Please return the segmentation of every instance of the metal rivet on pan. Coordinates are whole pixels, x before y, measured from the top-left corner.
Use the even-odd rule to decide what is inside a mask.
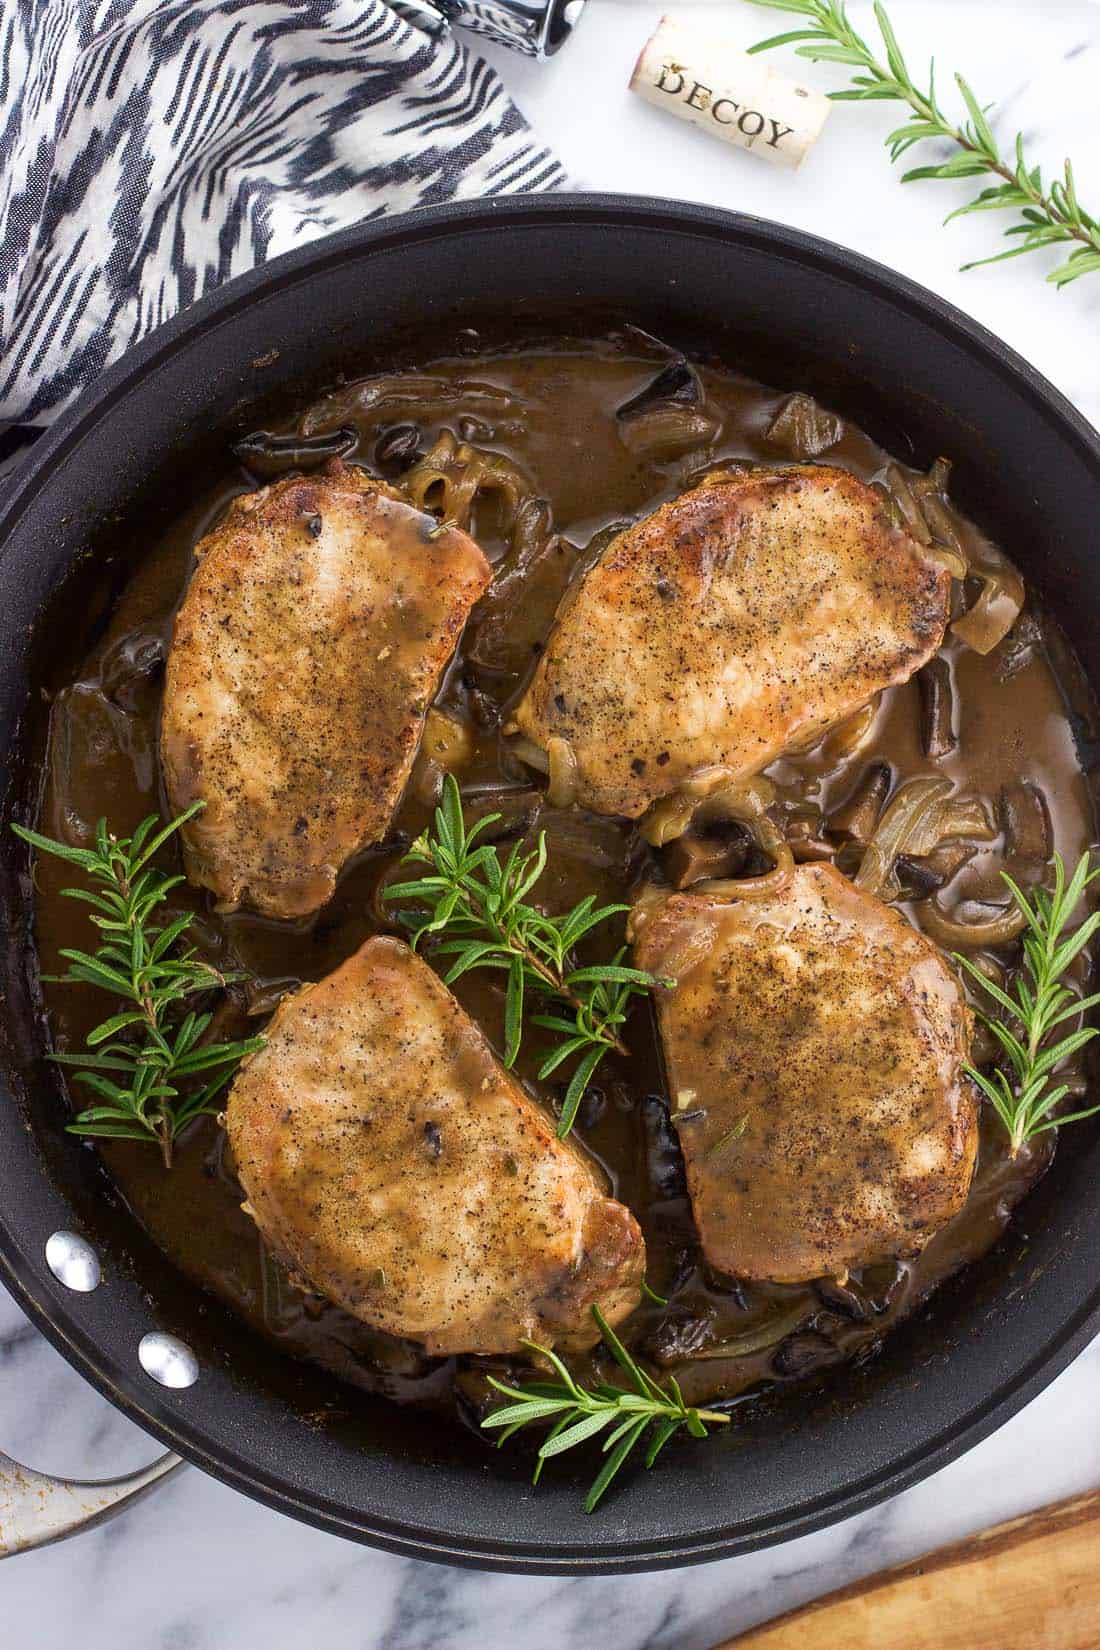
[[[94,1249],[81,1235],[59,1229],[50,1236],[45,1246],[45,1260],[52,1274],[68,1289],[84,1293],[93,1291],[101,1282],[102,1276],[100,1261]]]
[[[200,1373],[198,1361],[192,1349],[175,1336],[158,1331],[146,1334],[139,1343],[138,1352],[139,1360],[144,1371],[161,1385],[172,1388],[188,1388],[197,1381]]]

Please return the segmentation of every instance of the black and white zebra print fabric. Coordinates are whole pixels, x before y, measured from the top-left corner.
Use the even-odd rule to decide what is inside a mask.
[[[0,429],[15,423],[45,426],[103,367],[148,330],[228,277],[320,235],[367,218],[458,198],[554,189],[565,180],[555,157],[536,140],[490,68],[446,30],[434,36],[406,19],[432,14],[413,0],[84,0],[0,0]]]

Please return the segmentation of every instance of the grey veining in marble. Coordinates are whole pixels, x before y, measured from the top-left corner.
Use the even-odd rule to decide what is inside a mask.
[[[488,1576],[439,1568],[356,1547],[290,1522],[188,1468],[127,1515],[78,1540],[0,1566],[0,1650],[302,1650],[515,1650],[699,1650],[761,1619],[1002,1518],[1100,1484],[1100,1345],[1098,1341],[1019,1417],[936,1477],[866,1515],[768,1552],[690,1570],[640,1577],[574,1580]],[[899,185],[879,142],[895,121],[890,107],[837,105],[823,139],[800,174],[781,174],[643,106],[624,90],[633,59],[665,7],[642,0],[592,0],[575,41],[547,66],[493,53],[511,89],[586,187],[686,196],[773,217],[850,245],[913,276],[973,314],[1036,363],[1092,420],[1100,423],[1100,276],[1058,293],[1042,284],[1042,257],[960,275],[957,265],[993,248],[990,221],[973,217],[942,230],[941,218],[966,195],[966,185]],[[1100,8],[1086,0],[891,0],[890,10],[915,64],[934,51],[970,76],[983,98],[999,98],[1004,131],[1021,126],[1048,169],[1072,152],[1084,201],[1100,202]],[[0,1294],[0,1444],[45,1471],[107,1476],[151,1460],[159,1448],[88,1388]],[[749,42],[783,26],[783,18],[726,0],[669,0],[668,9],[711,11]],[[869,5],[853,0],[852,17],[864,23]],[[811,73],[818,84],[834,84],[824,65]]]

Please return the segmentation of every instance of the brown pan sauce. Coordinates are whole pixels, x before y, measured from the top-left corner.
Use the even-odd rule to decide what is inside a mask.
[[[704,396],[679,440],[624,439],[622,410],[669,365],[669,354],[641,333],[433,361],[417,376],[341,387],[267,440],[245,445],[249,468],[233,464],[140,559],[97,641],[79,635],[54,670],[41,830],[85,842],[102,815],[121,833],[164,805],[156,748],[164,657],[195,544],[235,494],[336,451],[395,482],[442,432],[512,461],[529,493],[509,542],[514,500],[489,492],[475,502],[472,529],[496,567],[494,586],[475,611],[436,702],[471,728],[474,754],[460,775],[469,808],[502,811],[501,837],[545,829],[551,865],[539,892],[558,909],[592,892],[619,901],[665,861],[626,823],[545,805],[541,781],[504,749],[500,715],[525,684],[568,579],[599,548],[605,529],[640,517],[705,470],[735,460],[774,464],[806,456],[783,431],[768,435],[785,398],[726,369],[697,368]],[[640,1006],[625,1031],[632,1058],[609,1057],[582,1105],[576,1132],[642,1223],[648,1247],[648,1282],[670,1305],[644,1300],[624,1334],[658,1373],[675,1372],[689,1400],[736,1397],[871,1353],[886,1332],[946,1276],[990,1247],[1053,1152],[1053,1134],[1011,1161],[1000,1124],[985,1115],[977,1175],[965,1210],[914,1259],[872,1267],[840,1284],[749,1286],[708,1275],[701,1261],[667,1102],[652,1015]],[[1002,825],[1022,783],[1050,817],[1043,848],[1073,861],[1093,841],[1094,818],[1065,699],[1073,664],[1054,630],[1030,601],[1010,635],[985,657],[949,637],[944,649],[954,683],[957,748],[933,760],[925,752],[917,681],[887,691],[866,742],[848,756],[825,744],[772,767],[785,819],[828,817],[878,761],[887,765],[894,785],[917,773],[941,772],[982,799]],[[365,1390],[475,1416],[488,1395],[485,1359],[431,1360],[301,1291],[268,1255],[244,1213],[218,1124],[206,1119],[181,1142],[169,1173],[153,1148],[109,1141],[99,1148],[133,1212],[181,1268],[231,1304],[282,1351],[320,1363]],[[217,1008],[223,1036],[251,1035],[284,989],[328,973],[371,933],[394,928],[377,896],[412,836],[428,822],[431,774],[419,771],[382,847],[365,852],[342,876],[333,901],[304,923],[214,912],[196,889],[178,888],[172,906],[200,912],[193,935],[203,957],[251,976]],[[43,972],[58,969],[58,948],[91,942],[83,907],[59,897],[72,872],[43,855],[38,861],[38,934]],[[1007,848],[1003,835],[979,848],[939,895],[945,907],[1004,900],[997,874]],[[88,987],[45,986],[57,1047],[76,1047],[107,1010]],[[882,476],[890,457],[849,424],[823,457],[867,479]],[[496,1039],[502,1011],[494,976],[476,974],[459,983],[461,999]],[[533,1090],[552,1105],[565,1086],[533,1082],[540,1044],[529,1037],[520,1065]],[[970,551],[997,557],[958,516],[953,526]],[[619,938],[597,934],[597,956]],[[1019,946],[1006,946],[999,957],[1011,967]],[[919,926],[920,899],[905,908]]]

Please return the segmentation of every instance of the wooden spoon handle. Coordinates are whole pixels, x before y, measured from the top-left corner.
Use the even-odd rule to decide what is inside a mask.
[[[889,1650],[1100,1650],[1100,1491],[1076,1497],[997,1526],[900,1567],[875,1575],[719,1646],[717,1650]]]

